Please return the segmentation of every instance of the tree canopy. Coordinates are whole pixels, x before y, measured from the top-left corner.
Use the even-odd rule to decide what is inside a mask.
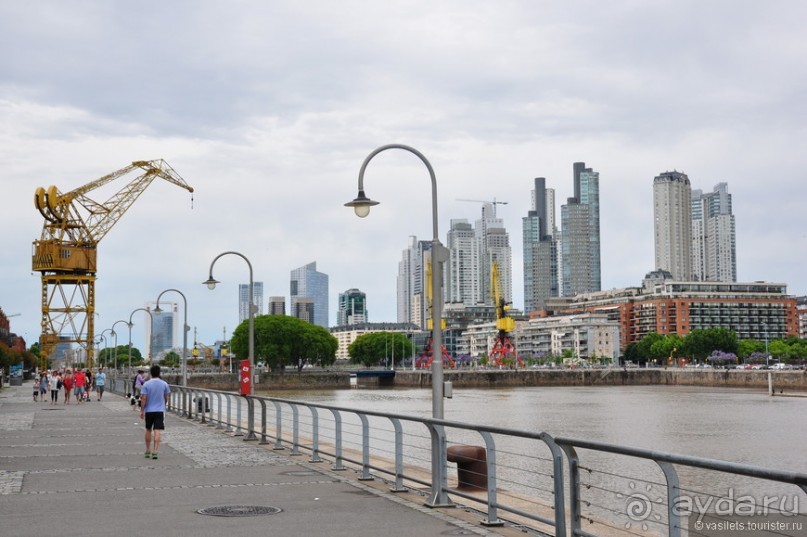
[[[265,362],[269,367],[282,369],[288,366],[301,367],[306,364],[332,365],[335,361],[338,340],[324,328],[294,317],[279,315],[262,315],[254,318],[255,340],[255,363]],[[234,330],[231,341],[231,351],[242,360],[248,358],[248,321],[244,321]]]
[[[358,363],[369,367],[387,363],[387,361],[398,363],[413,355],[414,349],[413,343],[403,333],[395,332],[374,332],[359,336],[348,348],[351,363]]]

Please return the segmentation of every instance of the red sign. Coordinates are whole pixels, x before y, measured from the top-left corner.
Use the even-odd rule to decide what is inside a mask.
[[[240,393],[242,395],[251,395],[252,391],[252,381],[251,383],[252,372],[249,360],[242,360],[240,363],[239,375]]]

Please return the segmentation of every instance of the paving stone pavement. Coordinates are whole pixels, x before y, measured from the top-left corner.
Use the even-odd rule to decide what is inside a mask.
[[[479,514],[459,509],[434,509],[424,506],[425,498],[416,491],[393,494],[382,480],[359,482],[355,471],[334,472],[328,463],[308,463],[305,457],[291,457],[288,451],[277,451],[169,413],[158,460],[144,459],[143,423],[123,398],[107,392],[102,402],[65,405],[32,401],[30,381],[21,387],[6,387],[0,390],[0,534],[4,537],[30,536],[41,537],[157,535],[231,536],[263,534],[301,536],[365,537],[386,535],[427,537],[433,535],[525,535],[514,528],[489,528],[479,525]],[[261,516],[205,516],[197,511],[211,507],[242,515],[277,510]]]

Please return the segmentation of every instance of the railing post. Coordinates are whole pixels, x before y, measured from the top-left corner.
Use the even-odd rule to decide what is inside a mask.
[[[361,474],[358,479],[361,481],[364,480],[373,480],[374,478],[370,473],[369,441],[369,423],[366,415],[359,413],[358,416],[362,424],[362,465]]]
[[[246,398],[247,406],[247,412],[248,416],[247,418],[248,422],[247,427],[247,434],[243,440],[248,441],[258,440],[254,430],[254,399],[250,396],[246,395],[242,397]]]
[[[427,506],[435,508],[440,507],[453,507],[454,505],[450,500],[446,492],[447,486],[447,460],[445,431],[442,426],[429,423],[425,423],[431,435],[431,454],[432,458],[431,483],[432,488],[429,499],[426,503]]]
[[[266,424],[267,413],[266,408],[266,401],[262,397],[257,399],[261,406],[261,439],[259,442],[260,445],[268,444],[266,430],[267,425]]]
[[[242,412],[241,410],[243,397],[237,395],[235,399],[237,403],[236,416],[236,430],[233,436],[244,436],[242,425]]]
[[[402,426],[399,419],[395,418],[389,418],[393,426],[395,433],[395,438],[394,442],[395,446],[395,479],[393,485],[389,488],[393,492],[404,492],[408,490],[403,485],[403,433]]]
[[[227,433],[232,433],[231,421],[232,399],[230,393],[225,395],[227,403],[226,408],[227,408],[226,423],[225,429]]]
[[[188,404],[189,402],[187,417],[190,421],[194,419],[193,405],[194,401],[193,400],[195,391],[192,387],[189,391],[188,396]]]
[[[285,449],[282,445],[282,413],[281,404],[276,401],[272,401],[275,407],[276,415],[276,438],[275,445],[272,450],[281,450]]]
[[[668,537],[680,537],[681,533],[681,528],[680,515],[677,507],[679,499],[680,484],[677,472],[671,463],[656,460],[656,462],[664,473],[666,479],[667,491],[668,532]]]
[[[299,444],[299,411],[296,404],[291,404],[292,416],[292,426],[293,430],[292,439],[292,450],[289,455],[295,456],[300,455]]]
[[[312,406],[308,406],[309,409],[312,415],[312,449],[311,447],[312,455],[308,462],[314,463],[323,462],[319,455],[319,437],[318,414],[317,409]]]
[[[549,448],[552,456],[553,464],[554,515],[555,517],[555,537],[566,537],[566,524],[563,474],[563,452],[551,436],[545,433],[540,433],[541,438]]]
[[[217,392],[216,394],[217,402],[217,418],[216,429],[223,429],[222,402],[222,394]]]
[[[484,439],[486,450],[487,491],[488,501],[488,512],[487,519],[483,519],[481,523],[486,526],[501,526],[505,523],[498,519],[497,510],[497,495],[496,456],[496,451],[494,439],[490,433],[486,431],[479,431],[480,436]]]
[[[571,526],[571,533],[572,537],[577,537],[581,532],[580,494],[579,485],[579,458],[574,448],[569,445],[565,444],[560,446],[568,459],[569,471],[569,506]]]
[[[332,466],[332,470],[338,471],[342,471],[346,469],[343,464],[342,453],[342,424],[341,413],[334,409],[330,409],[334,417],[335,435],[334,439],[335,447],[335,458],[334,463]]]

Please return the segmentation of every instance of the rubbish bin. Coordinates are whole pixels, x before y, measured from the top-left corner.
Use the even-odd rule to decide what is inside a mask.
[[[193,398],[196,403],[196,407],[197,413],[210,412],[209,398],[205,397],[203,398]]]
[[[13,376],[9,378],[10,382],[10,386],[22,386],[23,382],[23,380],[22,376]]]
[[[465,445],[455,445],[447,448],[447,461],[457,463],[458,484],[457,489],[474,491],[487,490],[487,461],[485,448],[481,446]]]

